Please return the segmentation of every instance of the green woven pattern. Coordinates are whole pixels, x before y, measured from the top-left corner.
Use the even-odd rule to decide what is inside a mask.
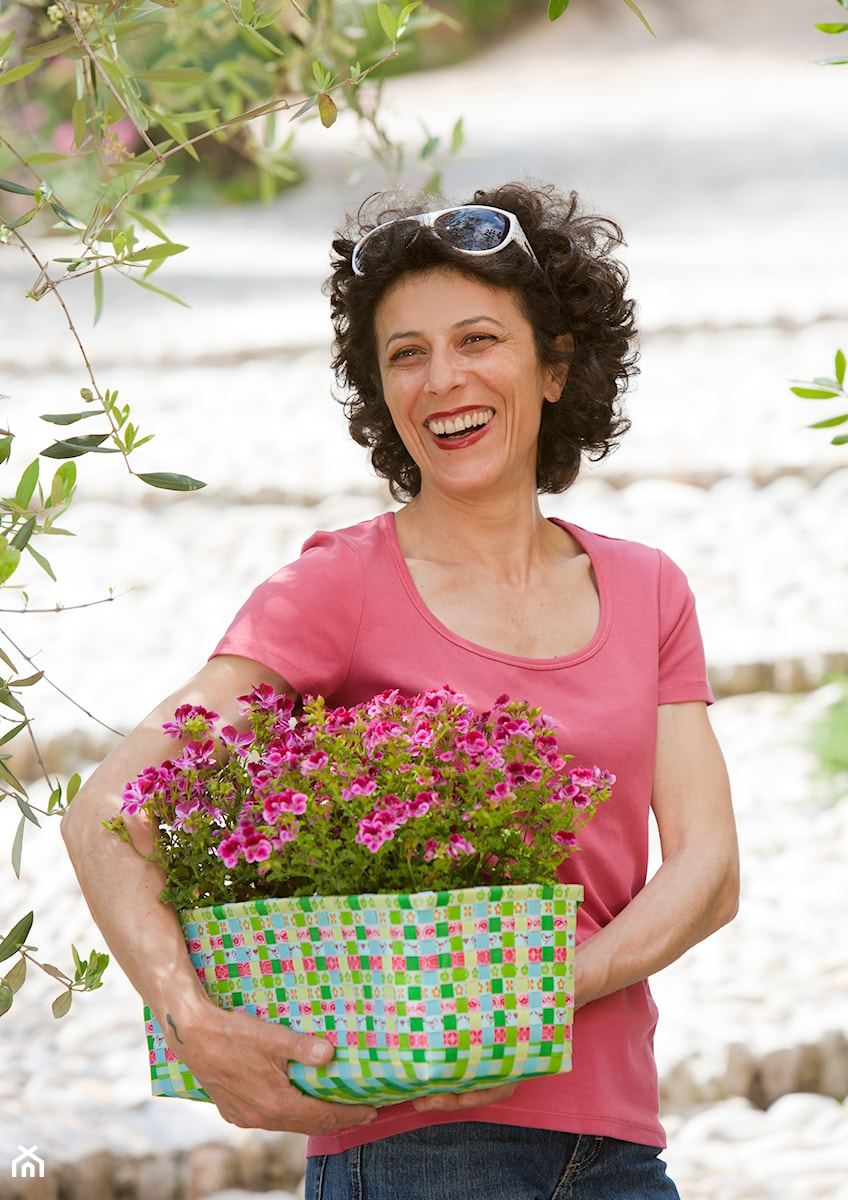
[[[582,888],[529,886],[385,896],[323,897],[260,901],[186,911],[181,917],[192,962],[207,991],[221,1007],[237,1008],[332,1041],[337,1053],[329,1066],[315,1069],[290,1062],[288,1075],[303,1091],[327,1100],[386,1104],[433,1092],[493,1086],[522,1077],[570,1070],[575,928]],[[146,1011],[153,1094],[209,1099],[185,1067],[167,1047],[157,1024]]]

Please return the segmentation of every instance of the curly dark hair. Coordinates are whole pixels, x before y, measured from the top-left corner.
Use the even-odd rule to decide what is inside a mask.
[[[330,300],[335,339],[332,363],[338,383],[348,391],[343,402],[353,440],[370,449],[374,471],[388,480],[395,500],[410,500],[421,490],[421,473],[397,433],[383,398],[374,327],[376,309],[385,292],[403,275],[445,266],[511,292],[532,327],[542,368],[570,364],[560,403],[544,405],[538,441],[537,487],[540,492],[562,492],[574,483],[584,454],[594,462],[607,456],[631,424],[622,411],[622,397],[636,369],[634,302],[625,296],[629,274],[613,254],[624,241],[620,227],[611,219],[582,212],[577,194],[562,195],[553,187],[509,183],[493,190],[477,190],[469,203],[501,208],[516,215],[537,257],[539,265],[515,242],[498,252],[476,258],[455,249],[428,227],[398,219],[445,205],[403,205],[387,195],[371,197],[333,240],[332,274],[323,287]],[[350,262],[355,243],[364,232],[388,221],[396,221],[369,251],[365,275],[355,275]],[[557,337],[570,332],[574,349],[563,351]]]

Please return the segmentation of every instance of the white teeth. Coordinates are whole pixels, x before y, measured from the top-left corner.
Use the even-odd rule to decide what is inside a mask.
[[[494,415],[493,410],[485,409],[460,414],[456,417],[443,420],[432,420],[428,422],[429,429],[437,436],[443,436],[450,435],[487,424]]]

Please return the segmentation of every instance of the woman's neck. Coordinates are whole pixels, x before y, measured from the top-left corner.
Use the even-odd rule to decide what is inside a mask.
[[[546,520],[540,509],[537,492],[524,495],[509,494],[495,500],[491,497],[470,499],[423,492],[396,514],[396,527],[401,549],[407,559],[419,559],[486,568],[508,575],[525,573],[533,562],[552,553],[561,553],[562,531]]]

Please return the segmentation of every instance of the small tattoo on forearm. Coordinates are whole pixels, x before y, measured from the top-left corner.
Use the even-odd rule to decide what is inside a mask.
[[[184,1044],[179,1034],[175,1023],[169,1012],[166,1016],[166,1021],[168,1025],[173,1031],[175,1039],[180,1045]]]

